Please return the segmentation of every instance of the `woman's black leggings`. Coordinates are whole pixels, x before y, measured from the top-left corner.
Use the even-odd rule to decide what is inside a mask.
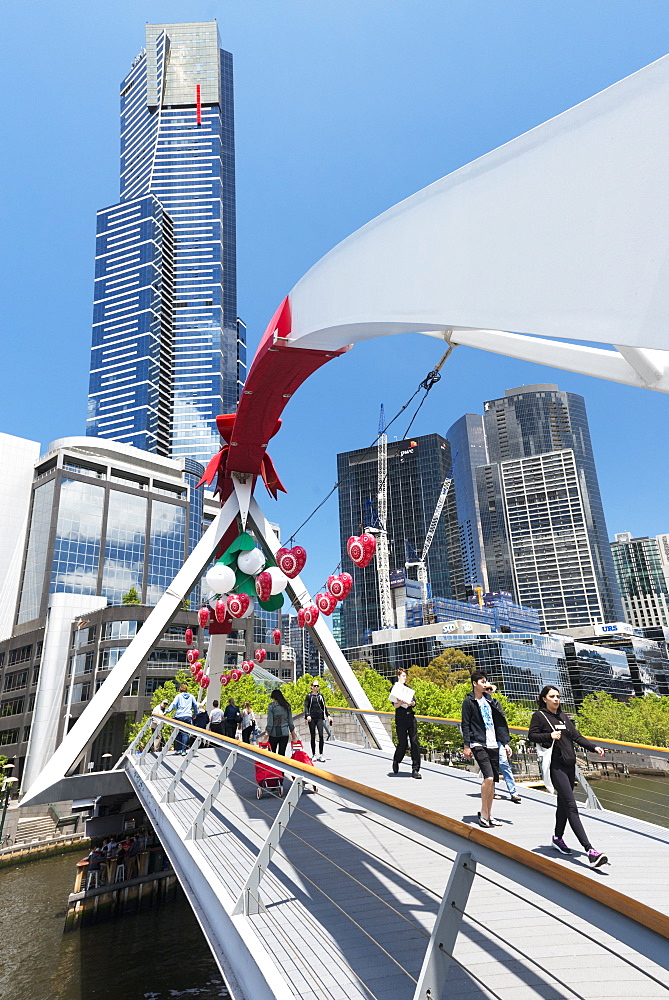
[[[561,838],[563,835],[568,821],[577,839],[585,850],[590,850],[592,846],[582,825],[573,791],[575,780],[575,764],[567,765],[560,762],[556,764],[552,762],[550,771],[551,777],[558,798],[556,814],[555,836]]]
[[[324,748],[324,722],[323,718],[314,719],[313,715],[308,724],[310,733],[312,756],[315,756],[316,750],[316,729],[318,730],[319,746],[319,753],[322,757]]]
[[[275,753],[282,755],[285,755],[289,736],[282,736],[278,737],[269,735],[269,739],[271,750]]]

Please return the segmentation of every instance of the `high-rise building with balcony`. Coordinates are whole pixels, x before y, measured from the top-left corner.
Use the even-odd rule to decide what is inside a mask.
[[[615,541],[611,543],[614,566],[626,614],[625,620],[638,628],[646,628],[656,626],[669,626],[669,583],[665,568],[668,549],[667,543],[668,535],[635,538],[628,532],[615,534]]]
[[[215,415],[235,410],[245,375],[245,327],[237,319],[236,286],[235,169],[232,55],[221,48],[216,21],[199,23],[146,25],[146,43],[120,85],[121,151],[119,203],[98,212],[93,327],[87,434],[121,442],[168,457],[206,461],[220,447]]]
[[[611,556],[583,396],[559,390],[556,385],[536,385],[507,390],[504,397],[484,403],[484,425],[489,461],[476,470],[479,506],[489,589],[513,592],[518,603],[539,610],[545,629],[571,628],[592,623],[622,620],[623,610]]]

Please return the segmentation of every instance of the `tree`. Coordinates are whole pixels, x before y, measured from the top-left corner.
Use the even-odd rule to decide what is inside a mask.
[[[578,711],[577,722],[579,730],[589,737],[603,739],[612,739],[655,746],[669,747],[669,697],[658,697],[654,695],[632,698],[629,703],[620,702],[604,691],[587,695]]]
[[[408,680],[411,687],[416,680],[430,681],[446,688],[452,688],[463,682],[468,681],[470,675],[476,666],[475,658],[455,647],[450,647],[431,660],[427,666],[423,667],[412,665],[408,672]]]
[[[140,605],[141,601],[138,592],[134,586],[129,589],[129,591],[122,595],[122,605]]]

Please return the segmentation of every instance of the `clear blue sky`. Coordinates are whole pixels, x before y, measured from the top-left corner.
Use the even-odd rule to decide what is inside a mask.
[[[664,54],[669,46],[669,3],[641,0],[570,2],[458,0],[240,0],[233,2],[90,0],[62,4],[24,0],[3,9],[1,290],[4,387],[0,400],[0,431],[42,441],[84,432],[91,322],[95,212],[118,199],[118,84],[143,43],[144,22],[217,19],[223,45],[235,55],[239,310],[248,325],[251,352],[279,301],[311,265],[341,239],[391,205],[452,170],[577,103]],[[667,532],[666,396],[572,375],[458,347],[411,433],[444,432],[463,412],[480,412],[482,403],[514,386],[549,380],[586,397],[609,533],[628,529],[637,535]],[[439,343],[415,335],[362,344],[312,377],[287,408],[284,428],[270,450],[290,494],[279,502],[263,501],[268,516],[279,520],[287,537],[327,492],[336,479],[336,454],[374,440],[380,402],[393,414],[441,355]],[[315,590],[338,562],[336,495],[298,540],[311,552],[304,579]]]

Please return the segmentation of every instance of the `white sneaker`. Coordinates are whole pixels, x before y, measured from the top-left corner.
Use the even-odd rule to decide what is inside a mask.
[[[319,762],[325,762],[326,760],[325,756],[323,755],[321,755],[317,758]]]

